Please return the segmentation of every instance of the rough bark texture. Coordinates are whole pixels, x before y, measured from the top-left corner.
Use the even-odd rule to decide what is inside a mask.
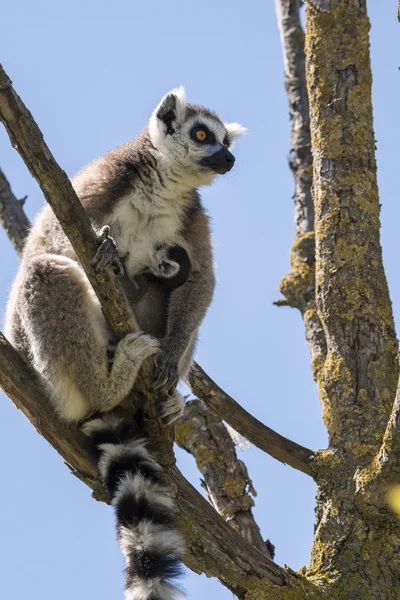
[[[306,67],[310,106],[313,157],[316,248],[316,296],[318,312],[326,336],[327,357],[317,376],[331,446],[326,455],[326,472],[320,471],[317,513],[317,522],[310,569],[306,574],[333,598],[385,600],[399,598],[400,564],[400,523],[386,507],[384,481],[379,488],[365,484],[365,466],[373,470],[392,409],[399,374],[397,356],[398,349],[389,294],[383,267],[379,235],[379,204],[376,175],[375,144],[372,122],[371,81],[369,50],[369,23],[364,2],[344,0],[318,2],[314,0],[307,10]]]
[[[275,0],[275,5],[284,61],[285,77],[285,86],[288,97],[291,129],[289,164],[293,175],[295,186],[294,200],[296,232],[290,255],[291,271],[281,280],[280,289],[286,300],[275,302],[278,306],[287,305],[299,309],[304,321],[306,336],[310,351],[313,376],[316,380],[318,372],[326,357],[326,346],[325,335],[317,311],[315,299],[315,255],[314,206],[311,192],[312,186],[312,162],[309,105],[306,83],[304,45],[304,34],[300,20],[300,0]]]
[[[211,502],[220,515],[224,517],[236,531],[240,532],[250,543],[271,558],[273,558],[273,547],[269,541],[265,542],[262,537],[259,528],[255,522],[251,509],[254,505],[253,497],[256,493],[244,463],[237,458],[235,447],[232,438],[221,419],[200,400],[192,400],[186,404],[184,415],[175,426],[176,438],[178,444],[193,455],[197,465],[204,478],[203,485]]]

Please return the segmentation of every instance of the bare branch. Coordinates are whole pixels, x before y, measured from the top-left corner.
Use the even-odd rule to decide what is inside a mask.
[[[285,86],[289,102],[291,129],[291,146],[289,160],[295,183],[295,211],[296,233],[303,233],[313,231],[314,227],[314,207],[311,194],[312,172],[312,161],[310,131],[309,104],[306,85],[304,43],[304,33],[301,25],[299,11],[299,0],[275,0],[275,6],[284,62],[285,78]]]
[[[29,221],[23,209],[23,201],[19,200],[15,197],[7,180],[0,168],[0,223],[4,228],[8,235],[18,254],[21,254],[23,241],[28,233],[30,225]]]
[[[193,455],[200,471],[204,477],[203,484],[211,502],[220,515],[237,531],[255,547],[272,559],[273,555],[273,545],[269,542],[264,542],[251,510],[254,505],[253,496],[256,494],[244,463],[237,458],[235,445],[226,427],[219,417],[200,400],[193,400],[186,403],[184,415],[175,426],[176,440],[178,444]]]
[[[289,103],[291,130],[289,164],[294,178],[295,190],[294,194],[296,233],[290,256],[291,271],[281,280],[280,292],[285,296],[285,300],[276,302],[277,306],[286,305],[298,308],[303,316],[307,340],[310,351],[313,376],[317,380],[318,372],[326,358],[326,341],[321,322],[318,315],[315,300],[315,245],[314,224],[314,207],[311,193],[312,183],[312,162],[309,105],[306,83],[304,45],[304,33],[301,25],[299,10],[300,5],[298,0],[275,0],[275,4],[285,69],[285,85]]]
[[[225,421],[244,437],[260,449],[282,462],[309,475],[313,475],[313,464],[314,452],[282,436],[260,422],[243,408],[230,396],[219,387],[205,372],[200,366],[196,364],[190,375],[190,385],[194,394],[201,399]]]
[[[33,176],[39,184],[47,201],[54,212],[70,242],[101,304],[104,316],[117,336],[121,337],[130,332],[139,330],[135,317],[118,281],[111,268],[98,276],[89,265],[96,252],[96,237],[89,218],[78,198],[66,173],[59,167],[44,140],[41,132],[27,108],[14,90],[11,81],[0,64],[0,119],[6,128],[12,144],[19,153]]]

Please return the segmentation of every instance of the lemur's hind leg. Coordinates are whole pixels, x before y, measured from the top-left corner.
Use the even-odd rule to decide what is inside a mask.
[[[158,351],[158,341],[150,336],[135,333],[128,335],[117,344],[111,370],[108,364],[107,350],[109,338],[106,323],[97,300],[83,271],[76,262],[65,257],[45,254],[37,258],[30,266],[22,292],[24,296],[23,325],[29,340],[34,365],[48,383],[55,406],[61,416],[70,420],[78,420],[95,411],[107,411],[118,405],[129,392],[133,386],[142,362]]]

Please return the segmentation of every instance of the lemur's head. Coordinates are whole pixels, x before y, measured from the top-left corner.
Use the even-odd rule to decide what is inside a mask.
[[[185,89],[180,87],[165,95],[151,117],[149,124],[149,134],[153,145],[167,161],[170,161],[181,168],[187,178],[191,180],[195,186],[207,184],[211,182],[217,174],[225,174],[233,167],[235,159],[230,150],[236,138],[246,132],[245,128],[236,123],[225,123],[214,113],[200,106],[186,104]]]

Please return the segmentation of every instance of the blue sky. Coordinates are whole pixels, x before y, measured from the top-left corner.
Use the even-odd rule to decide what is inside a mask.
[[[291,176],[287,166],[289,132],[287,103],[283,86],[283,69],[273,1],[203,0],[200,4],[181,0],[136,2],[91,0],[56,3],[46,0],[19,0],[3,4],[0,59],[42,130],[56,158],[70,176],[95,157],[134,136],[144,126],[162,95],[178,84],[186,85],[189,102],[205,104],[227,119],[242,122],[250,132],[237,143],[235,169],[201,194],[213,221],[218,289],[202,330],[197,360],[224,389],[270,427],[310,448],[325,447],[326,439],[300,316],[295,310],[274,307],[280,279],[289,269],[289,251],[294,232]],[[0,404],[0,462],[4,490],[0,497],[0,596],[9,600],[62,600],[94,598],[101,600],[122,598],[123,562],[116,545],[112,509],[91,499],[89,490],[68,472],[61,459],[37,433],[4,395]],[[400,287],[398,259],[398,225],[400,218],[398,175],[399,28],[394,3],[370,1],[374,104],[383,228],[382,235],[385,262],[397,323],[400,315]],[[313,530],[315,487],[310,479],[251,447],[242,453],[258,493],[254,512],[264,535],[276,545],[276,561],[296,569],[308,563]],[[28,195],[26,210],[31,219],[44,201],[40,191],[0,127],[0,164],[18,197]],[[5,234],[0,230],[1,267],[0,308],[2,321],[8,292],[19,262]],[[224,600],[233,596],[217,582],[188,573],[183,583],[191,600],[207,597]],[[199,477],[192,457],[178,451],[178,461],[185,474],[198,488]]]

